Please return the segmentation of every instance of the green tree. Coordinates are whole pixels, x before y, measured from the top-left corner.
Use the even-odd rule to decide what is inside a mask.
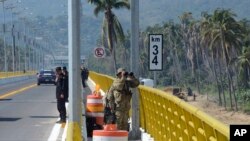
[[[211,28],[207,29],[209,30],[212,41],[211,40],[210,46],[212,46],[220,44],[220,48],[219,49],[222,53],[222,59],[224,60],[228,82],[228,88],[230,99],[230,103],[231,109],[233,109],[232,94],[234,94],[234,98],[236,109],[237,110],[238,109],[237,104],[234,85],[233,86],[232,73],[229,64],[232,58],[235,54],[236,53],[234,52],[239,53],[241,49],[241,45],[242,33],[240,24],[235,19],[236,15],[232,12],[230,10],[219,9],[215,10],[211,18]]]
[[[212,34],[211,30],[213,26],[212,15],[208,14],[207,12],[203,12],[202,14],[202,18],[200,22],[201,26],[201,33],[202,39],[201,39],[204,45],[203,50],[205,58],[209,65],[210,70],[211,70],[214,77],[213,76],[213,80],[216,80],[216,84],[218,89],[219,105],[222,106],[222,100],[221,93],[223,94],[224,102],[224,106],[226,109],[226,100],[224,91],[224,87],[223,86],[220,82],[222,82],[221,69],[220,60],[217,61],[219,65],[219,73],[217,73],[215,65],[215,60],[216,56],[217,58],[219,57],[215,55],[219,53],[215,53],[218,51],[215,46],[211,46],[210,44],[212,41]],[[210,55],[212,59],[211,64],[210,62],[208,58],[209,58]],[[208,54],[211,53],[211,55]]]
[[[115,9],[127,8],[128,10],[130,7],[130,5],[128,0],[88,0],[88,2],[95,5],[94,13],[97,17],[99,13],[103,12],[104,14],[103,25],[102,29],[103,29],[102,35],[103,39],[103,45],[107,40],[109,50],[113,56],[114,66],[115,72],[117,68],[116,60],[115,47],[114,48],[115,45],[118,41],[119,39],[122,43],[123,42],[125,37],[124,34],[123,29],[117,17],[112,10]]]

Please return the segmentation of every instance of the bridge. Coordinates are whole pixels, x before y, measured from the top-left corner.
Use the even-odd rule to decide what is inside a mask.
[[[165,92],[158,89],[140,85],[138,89],[139,101],[139,108],[138,110],[140,127],[142,131],[149,134],[154,140],[159,141],[175,140],[186,141],[225,141],[229,140],[229,127],[205,113],[199,109],[174,96],[171,92]],[[93,72],[90,72],[90,79],[94,81],[95,84],[99,84],[102,90],[105,92],[108,90],[111,85],[114,78],[109,76]]]
[[[30,46],[25,48],[23,63],[20,63],[20,51],[19,54],[19,67],[15,66],[14,35],[13,38],[13,47],[12,72],[8,72],[9,69],[6,54],[4,60],[4,72],[0,72],[0,106],[0,140],[45,140],[52,141],[63,140],[72,141],[91,140],[91,138],[87,138],[85,117],[86,109],[86,96],[94,92],[96,84],[100,86],[102,95],[109,89],[114,79],[113,77],[90,70],[90,75],[87,82],[88,88],[84,89],[80,89],[80,65],[85,58],[81,58],[80,52],[80,20],[79,16],[80,10],[80,0],[69,0],[69,27],[68,56],[55,56],[56,52],[53,52],[50,43],[54,42],[48,37],[43,39],[45,43],[37,39],[29,43],[23,42],[24,46]],[[158,89],[140,85],[138,88],[133,90],[134,94],[138,99],[133,99],[139,102],[132,102],[131,117],[131,128],[129,140],[158,141],[229,141],[229,126],[219,121],[205,113],[201,110],[174,96],[171,91],[167,92]],[[36,85],[36,76],[34,70],[49,66],[62,65],[69,66],[70,86],[70,96],[69,103],[66,104],[68,116],[66,124],[59,125],[55,123],[58,118],[56,107],[55,92],[55,87],[47,85],[41,86]],[[138,1],[134,0],[131,7],[133,12],[131,20],[131,49],[131,60],[138,60],[138,54],[139,26],[137,21],[139,18],[139,12],[136,8]],[[131,64],[131,68],[133,72],[137,72],[137,62]],[[150,38],[155,42],[159,42],[162,38]],[[153,59],[156,64],[161,64],[157,60]],[[152,70],[162,70],[158,67]],[[16,136],[10,136],[11,131]],[[30,48],[37,46],[37,50]],[[158,47],[155,53],[151,54],[158,54]],[[5,43],[5,32],[3,32],[4,40]],[[5,0],[1,0],[3,6]],[[26,40],[26,35],[24,35],[24,40]],[[36,44],[36,42],[42,45]],[[20,71],[23,70],[28,72]]]
[[[140,85],[136,94],[139,96],[139,107],[135,113],[139,116],[138,135],[140,140],[151,141],[151,140],[160,141],[173,141],[177,140],[182,141],[229,141],[229,127],[205,113],[199,109],[176,97],[170,92],[165,92],[158,89]],[[54,94],[54,86],[40,86],[32,85],[34,82],[34,74],[26,74],[26,76],[30,76],[30,78],[17,81],[16,84],[9,84],[11,88],[7,89],[8,85],[2,85],[0,99],[0,103],[10,105],[9,110],[12,111],[11,107],[15,103],[19,103],[21,99],[14,95],[25,95],[29,94],[28,102],[26,96],[25,98],[28,105],[32,101],[36,102],[36,108],[41,103],[47,103],[46,99],[51,99],[47,102],[53,100]],[[43,140],[65,140],[70,141],[91,140],[91,138],[86,138],[86,124],[71,123],[68,119],[68,122],[60,128],[59,124],[55,124],[56,110],[48,110],[53,108],[52,104],[47,109],[47,113],[43,109],[44,114],[37,112],[29,113],[31,118],[44,119],[48,122],[49,120],[55,121],[49,123],[46,128],[44,127],[40,129],[42,133],[47,130],[51,133],[45,136]],[[96,83],[100,86],[102,94],[108,90],[112,83],[114,78],[110,76],[91,71],[87,82],[88,86],[83,92],[85,96],[92,93],[95,89]],[[1,114],[0,121],[1,128],[5,120],[10,120],[10,118],[2,118],[9,115],[7,111],[4,115],[3,106],[0,110]],[[39,97],[45,100],[37,100],[35,93],[41,93]],[[35,131],[34,126],[25,128],[27,131],[31,130]],[[25,139],[24,135],[20,136],[17,134],[18,138]],[[86,105],[83,105],[83,109],[82,113],[84,114]],[[34,139],[38,138],[37,134],[33,133]],[[4,136],[0,133],[2,139],[9,139]],[[14,82],[13,76],[8,77]],[[17,124],[22,124],[17,121],[20,119],[15,119]],[[27,138],[33,139],[28,133]],[[58,133],[56,134],[52,133],[57,129]],[[45,94],[51,98],[42,98],[46,95]],[[17,73],[17,77],[24,77]],[[20,90],[12,90],[17,88],[20,87]],[[2,128],[0,132],[4,133],[5,132]],[[20,111],[26,110],[21,107]],[[81,114],[79,118],[84,119]],[[7,130],[11,127],[6,127],[5,130]],[[9,94],[2,94],[2,92],[8,93]],[[4,81],[2,77],[0,81]],[[132,124],[131,126],[138,127]],[[38,120],[37,123],[32,124],[39,124]],[[10,100],[14,101],[9,103]],[[7,92],[11,90],[11,93]],[[15,133],[15,129],[12,129]],[[28,83],[30,86],[27,87]],[[9,100],[5,98],[10,98]]]

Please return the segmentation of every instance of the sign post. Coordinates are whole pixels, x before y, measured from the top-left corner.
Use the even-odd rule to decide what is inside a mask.
[[[161,34],[149,34],[149,69],[150,71],[154,71],[154,86],[156,86],[156,71],[162,71],[163,62],[162,58],[163,60],[163,51],[162,53],[163,47],[163,35]]]

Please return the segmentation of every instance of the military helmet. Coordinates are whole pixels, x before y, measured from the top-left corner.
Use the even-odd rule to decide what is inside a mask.
[[[126,70],[124,68],[120,68],[117,70],[117,74],[116,75],[120,74],[122,72]]]

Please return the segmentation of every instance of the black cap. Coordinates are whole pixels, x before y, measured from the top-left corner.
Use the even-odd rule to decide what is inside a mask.
[[[61,67],[56,67],[56,71],[61,71],[62,70]]]
[[[67,70],[66,66],[63,66],[63,70]]]

